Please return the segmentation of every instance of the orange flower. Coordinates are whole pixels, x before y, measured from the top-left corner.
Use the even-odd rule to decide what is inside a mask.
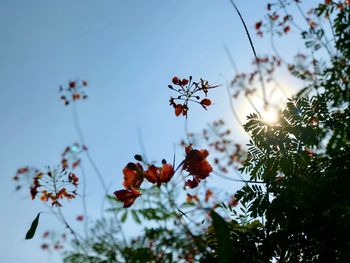
[[[200,201],[197,195],[193,195],[187,194],[186,202],[189,203],[193,202],[195,201],[199,203]]]
[[[38,193],[37,188],[36,186],[32,186],[30,189],[30,193],[32,198],[32,200],[34,200],[37,194]]]
[[[131,162],[127,164],[127,165],[123,170],[124,177],[124,181],[123,184],[126,189],[132,190],[140,187],[143,181],[144,177],[144,175],[143,168],[140,163],[131,163]]]
[[[208,81],[202,79],[198,82],[192,81],[192,75],[187,79],[181,79],[177,77],[172,77],[172,83],[180,87],[175,87],[172,85],[168,85],[168,88],[178,93],[178,96],[174,98],[171,96],[169,101],[171,106],[173,106],[175,111],[175,115],[178,116],[182,115],[187,118],[188,109],[189,102],[199,103],[205,110],[210,104],[211,106],[211,102],[208,98],[201,99],[201,96],[198,95],[198,93],[203,92],[206,98],[209,90],[218,87],[218,85],[209,85]],[[178,101],[181,103],[176,103]]]
[[[204,149],[200,150],[196,150],[192,149],[192,145],[190,145],[185,148],[186,154],[186,158],[184,162],[183,169],[193,176],[193,180],[188,180],[185,185],[190,187],[191,188],[195,188],[202,179],[204,179],[209,176],[209,174],[213,171],[212,167],[206,159],[209,154],[207,150]]]
[[[192,189],[197,187],[199,183],[199,182],[195,177],[191,180],[188,180],[185,182],[185,186],[187,186]]]
[[[40,194],[40,200],[44,202],[51,200],[52,206],[61,206],[58,199],[65,199],[70,200],[75,198],[77,194],[76,190],[78,183],[78,178],[75,174],[66,172],[64,169],[54,169],[48,168],[48,171],[44,173],[45,172],[36,171],[36,175],[33,179],[33,183],[30,189],[30,193],[33,200],[39,192]],[[67,187],[63,187],[64,184]]]
[[[174,174],[174,170],[172,165],[171,164],[163,163],[162,167],[157,167],[153,165],[150,165],[145,173],[145,176],[148,181],[152,183],[156,183],[159,188],[161,184],[162,183],[168,183]]]
[[[124,203],[124,206],[122,207],[126,208],[130,207],[135,201],[137,197],[138,197],[142,194],[139,191],[135,190],[120,190],[113,193],[115,194],[115,195],[118,200]]]
[[[205,202],[208,202],[211,197],[213,194],[213,192],[209,189],[208,189],[205,194]]]
[[[185,148],[186,154],[186,159],[184,164],[183,169],[189,172],[189,174],[198,177],[200,179],[205,179],[213,169],[206,159],[206,158],[209,154],[207,150],[206,149],[198,150],[193,150],[191,145],[189,145],[189,146]]]
[[[73,100],[77,100],[80,99],[80,93],[74,93],[73,95],[72,93],[72,98]]]
[[[182,113],[183,109],[183,106],[181,104],[177,104],[175,107],[175,115],[178,116]]]

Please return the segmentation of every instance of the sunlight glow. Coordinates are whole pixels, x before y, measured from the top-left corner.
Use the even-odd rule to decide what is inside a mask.
[[[279,112],[276,108],[268,106],[261,112],[261,114],[262,118],[265,123],[271,125],[276,124],[279,118]]]

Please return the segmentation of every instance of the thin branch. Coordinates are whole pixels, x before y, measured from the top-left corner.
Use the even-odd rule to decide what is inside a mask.
[[[266,89],[265,84],[263,79],[263,75],[261,69],[260,63],[257,56],[252,40],[245,22],[239,10],[233,0],[229,0],[236,11],[243,25],[247,36],[251,47],[255,58],[256,60],[259,76],[259,77],[261,84],[262,91],[264,103],[264,105],[267,105],[268,103],[266,97]]]

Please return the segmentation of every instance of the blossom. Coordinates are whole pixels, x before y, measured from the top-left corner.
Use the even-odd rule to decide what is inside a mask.
[[[69,173],[68,177],[68,181],[74,185],[74,186],[78,186],[79,179],[78,178],[74,173]]]
[[[174,106],[175,110],[175,115],[178,116],[183,112],[183,107],[184,109],[183,105],[179,104],[176,104],[175,108]]]
[[[183,169],[189,172],[189,174],[194,176],[198,179],[205,179],[213,169],[209,163],[206,158],[209,154],[207,150],[206,149],[198,150],[192,149],[192,148],[191,144],[189,146],[185,148],[186,154],[186,159],[184,164]]]
[[[238,199],[237,199],[234,195],[229,203],[229,206],[234,207],[236,207],[239,203]]]
[[[211,101],[208,99],[207,98],[203,99],[200,103],[206,110],[206,106],[207,107],[211,105]]]
[[[186,156],[183,167],[183,170],[187,171],[189,174],[193,176],[193,179],[191,180],[186,181],[185,185],[190,187],[191,188],[195,188],[202,179],[204,179],[209,176],[209,174],[213,171],[212,167],[206,159],[209,154],[207,150],[206,149],[198,150],[192,149],[192,145],[188,145],[190,146],[185,147]]]
[[[211,105],[211,101],[207,98],[208,90],[214,88],[218,87],[218,85],[209,85],[208,81],[201,79],[198,82],[192,81],[192,75],[187,79],[181,79],[176,76],[172,78],[172,85],[167,85],[170,89],[178,93],[178,97],[170,97],[170,105],[174,107],[175,115],[178,116],[182,115],[187,118],[189,108],[188,106],[189,102],[199,103],[204,109]],[[201,99],[200,95],[201,91],[205,98]]]
[[[85,93],[84,89],[87,87],[88,83],[85,79],[81,81],[69,81],[67,86],[65,89],[62,85],[59,87],[59,91],[61,95],[60,98],[67,107],[70,103],[83,99],[84,100],[88,98],[88,97]]]
[[[144,173],[142,165],[139,163],[131,163],[131,162],[127,164],[127,165],[123,170],[124,177],[124,181],[123,184],[126,190],[127,189],[132,190],[140,187],[143,181],[144,177]]]
[[[191,189],[196,188],[198,186],[199,182],[194,176],[192,180],[188,180],[185,182],[185,186],[187,186]]]
[[[76,220],[81,222],[82,221],[84,220],[84,216],[82,215],[78,215],[76,218]]]
[[[170,164],[164,163],[163,162],[162,167],[157,167],[154,165],[149,165],[148,169],[145,173],[145,176],[148,181],[152,183],[156,183],[159,188],[162,182],[163,183],[168,183],[174,174],[174,169],[172,165]]]
[[[174,169],[172,165],[167,163],[164,159],[162,162],[162,166],[158,167],[152,164],[148,164],[148,168],[145,172],[143,166],[139,162],[135,163],[131,162],[127,164],[123,170],[124,178],[123,185],[124,189],[113,192],[118,200],[124,203],[124,208],[130,207],[141,194],[139,189],[145,178],[151,183],[156,184],[159,188],[162,183],[168,183],[174,174]],[[142,156],[140,155],[135,155],[135,159],[143,163]],[[175,78],[174,82],[178,81]]]
[[[30,187],[30,193],[33,200],[36,198],[37,194],[41,194],[40,195],[39,199],[44,202],[51,201],[51,206],[62,206],[59,200],[64,199],[70,200],[75,198],[77,194],[76,192],[78,184],[79,178],[74,174],[69,172],[64,169],[56,168],[52,169],[48,168],[48,171],[45,172],[37,171],[33,179],[33,183]]]
[[[213,192],[209,189],[208,189],[205,194],[205,202],[208,202],[211,197],[213,196]]]
[[[123,202],[124,204],[124,206],[122,207],[126,208],[130,207],[135,202],[136,198],[140,196],[141,194],[139,191],[135,190],[128,190],[122,189],[124,190],[119,190],[114,192],[115,195],[118,200]]]
[[[256,30],[259,30],[262,25],[262,21],[258,21],[260,22],[256,22],[255,27]]]

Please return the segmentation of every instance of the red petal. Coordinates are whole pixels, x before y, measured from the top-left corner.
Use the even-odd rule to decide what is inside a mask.
[[[141,193],[137,191],[124,190],[120,190],[113,193],[115,194],[115,195],[118,200],[123,202],[124,204],[124,206],[122,207],[126,208],[130,207],[135,202],[136,198],[140,196],[141,194]]]
[[[200,102],[203,106],[210,106],[211,105],[211,101],[209,99],[206,98],[204,99]]]
[[[183,109],[183,106],[181,104],[177,104],[175,107],[175,115],[178,116],[182,113]]]

